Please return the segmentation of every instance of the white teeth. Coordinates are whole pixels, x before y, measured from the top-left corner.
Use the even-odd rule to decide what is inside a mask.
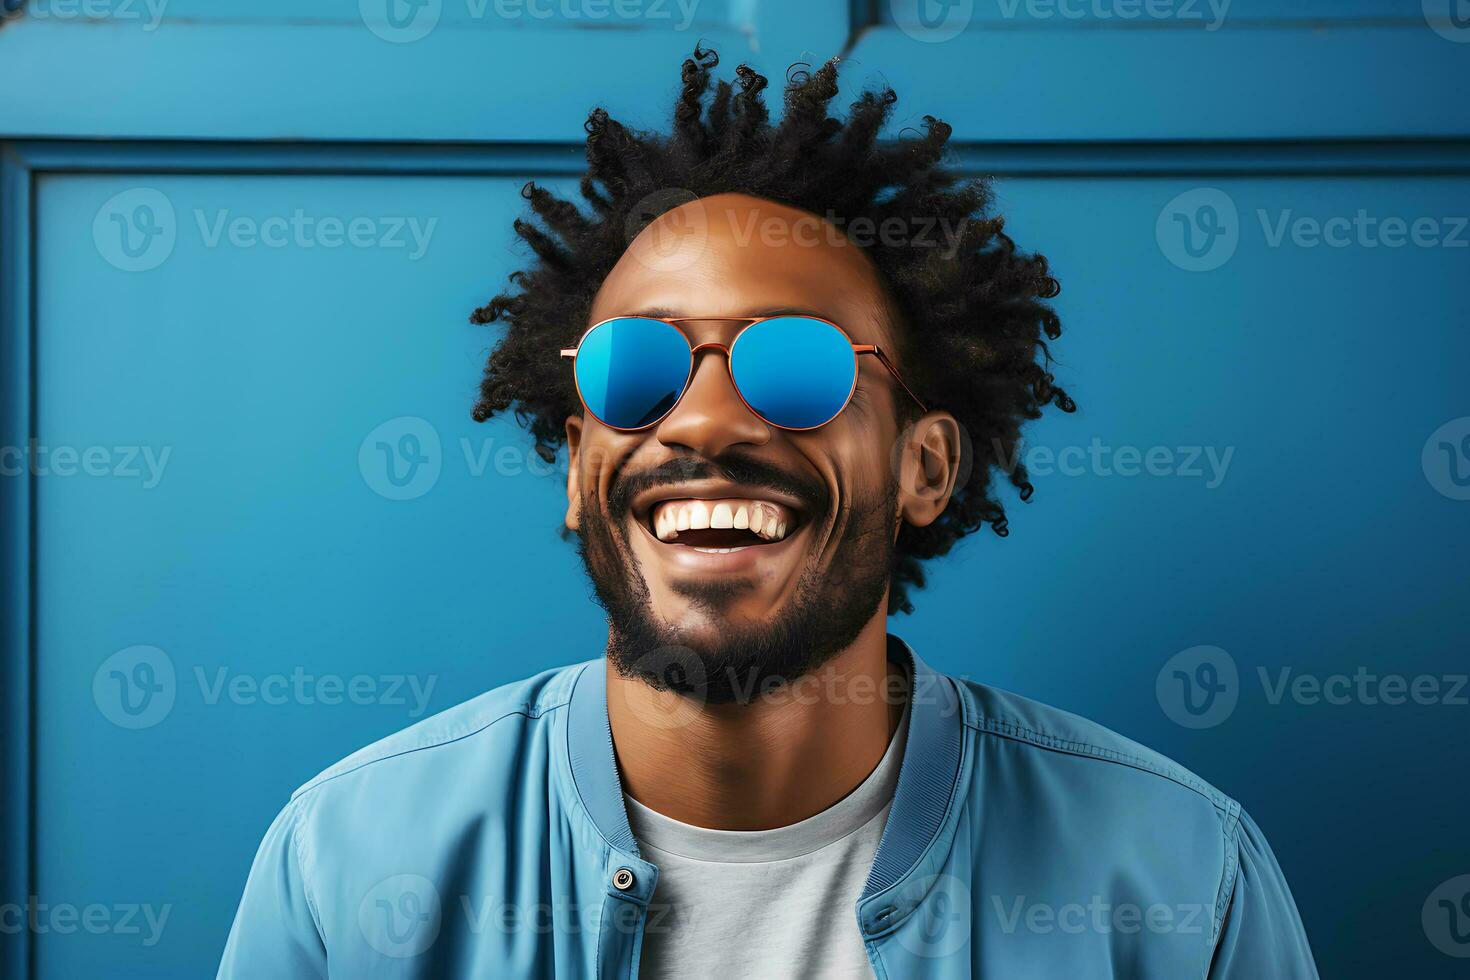
[[[675,538],[683,531],[712,528],[748,530],[768,542],[780,541],[787,535],[793,515],[783,506],[766,501],[740,500],[717,500],[691,499],[667,500],[656,504],[651,515],[651,525],[657,538],[666,542]],[[726,553],[738,549],[702,549],[711,553]]]
[[[746,546],[727,548],[706,548],[697,546],[692,549],[701,553],[712,554],[728,554],[746,550]]]

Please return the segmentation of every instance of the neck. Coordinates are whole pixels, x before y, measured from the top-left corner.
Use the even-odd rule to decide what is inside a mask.
[[[904,703],[904,671],[888,662],[884,611],[882,605],[854,642],[817,671],[745,704],[706,705],[676,694],[656,691],[641,681],[621,676],[609,665],[607,679],[609,720],[623,788],[639,802],[668,817],[700,827],[727,830],[763,830],[789,825],[825,810],[856,788],[878,765],[900,720]]]

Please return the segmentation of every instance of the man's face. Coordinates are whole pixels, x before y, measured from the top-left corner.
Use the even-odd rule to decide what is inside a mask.
[[[770,425],[749,411],[732,385],[723,352],[701,351],[688,387],[673,411],[654,427],[630,433],[610,429],[589,416],[572,417],[566,424],[571,457],[568,524],[577,531],[590,576],[611,621],[609,657],[624,674],[696,693],[710,701],[744,700],[774,679],[794,679],[841,652],[885,604],[900,505],[892,460],[899,433],[896,399],[907,398],[874,358],[862,357],[853,399],[836,419],[812,431],[787,431]],[[867,256],[814,214],[742,195],[722,195],[683,205],[654,222],[635,239],[597,294],[588,324],[619,315],[754,317],[778,311],[809,313],[841,325],[855,342],[893,347],[880,278]],[[741,322],[698,320],[681,324],[693,343],[732,344]]]

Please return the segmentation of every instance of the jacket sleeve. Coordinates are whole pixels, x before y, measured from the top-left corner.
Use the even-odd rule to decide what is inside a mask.
[[[301,980],[327,977],[327,959],[315,908],[308,891],[300,835],[304,800],[298,797],[285,807],[269,827],[255,857],[218,971],[218,980]]]
[[[1268,977],[1277,980],[1320,980],[1310,946],[1287,882],[1262,832],[1250,817],[1242,811],[1236,837],[1237,858],[1234,878],[1208,976],[1209,980],[1255,980]]]

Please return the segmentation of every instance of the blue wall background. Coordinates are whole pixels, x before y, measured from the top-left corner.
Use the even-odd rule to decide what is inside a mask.
[[[213,972],[258,837],[292,788],[352,749],[496,684],[597,653],[601,623],[572,550],[559,541],[560,470],[542,468],[512,425],[470,423],[467,410],[492,334],[464,320],[524,258],[508,234],[527,177],[574,187],[583,118],[595,103],[638,125],[663,126],[681,60],[699,38],[778,77],[791,62],[847,55],[846,87],[887,80],[901,95],[895,133],[932,112],[956,126],[956,166],[1001,175],[1000,197],[1017,240],[1047,253],[1064,285],[1060,374],[1083,409],[1036,425],[1028,452],[1039,490],[1029,506],[1013,500],[1010,538],[976,537],[939,565],[916,614],[895,624],[936,665],[1078,711],[1172,755],[1241,800],[1266,830],[1292,883],[1325,977],[1460,977],[1469,949],[1437,902],[1470,891],[1464,768],[1470,525],[1470,279],[1469,23],[1462,8],[1430,0],[1237,0],[1229,5],[994,1],[776,4],[751,0],[597,3],[173,0],[32,0],[0,28],[0,407],[4,708],[0,940],[6,977],[196,977]],[[1336,689],[1343,704],[1275,689],[1290,679],[1401,675],[1431,703],[1385,704],[1378,679]],[[1176,682],[1207,660],[1225,687],[1210,700]]]

